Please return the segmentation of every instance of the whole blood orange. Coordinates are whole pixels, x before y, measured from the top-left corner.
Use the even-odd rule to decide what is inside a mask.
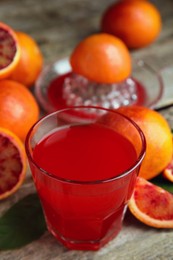
[[[109,33],[114,35],[122,39],[126,45],[130,48],[140,48],[152,43],[158,36],[161,30],[161,25],[162,25],[160,12],[153,4],[148,1],[140,0],[142,1],[136,0],[122,0],[115,3],[108,8],[103,15],[101,23],[101,27],[103,32]]]
[[[24,180],[26,172],[26,156],[24,146],[20,139],[14,134],[13,133],[6,129],[0,128],[0,200],[6,198],[15,192],[20,187]]]
[[[127,116],[137,123],[143,132],[145,136],[146,140],[146,155],[143,161],[142,165],[140,169],[139,176],[140,176],[146,179],[150,179],[158,175],[168,164],[171,160],[173,151],[172,138],[171,130],[167,122],[163,116],[157,112],[151,109],[145,107],[139,106],[127,106],[125,107],[121,107],[117,110],[121,113]]]
[[[90,36],[86,38],[78,44],[72,53],[70,59],[71,65],[74,72],[83,76],[92,81],[100,83],[111,83],[118,82],[122,81],[130,75],[131,71],[131,58],[128,50],[124,43],[119,39],[111,35],[102,33],[104,34],[95,34]]]
[[[16,32],[17,37],[20,45],[21,51],[21,56],[18,64],[15,69],[10,76],[10,79],[14,80],[23,84],[29,87],[33,85],[42,69],[43,65],[43,57],[40,49],[38,45],[34,39],[32,37],[25,33],[21,32]]]
[[[133,215],[139,220],[147,225],[158,228],[173,228],[173,195],[167,191],[157,186],[142,178],[138,177],[136,183],[134,191],[132,196],[128,204],[130,210]]]
[[[10,80],[1,80],[0,83],[0,127],[6,128],[10,130],[16,134],[20,139],[24,141],[27,133],[31,126],[38,120],[39,114],[39,108],[36,101],[34,97],[28,89],[23,85],[17,82]]]
[[[15,33],[12,28],[1,22],[0,23],[0,79],[2,79],[6,78],[10,75],[17,65],[18,64],[21,52],[20,51],[20,47]]]

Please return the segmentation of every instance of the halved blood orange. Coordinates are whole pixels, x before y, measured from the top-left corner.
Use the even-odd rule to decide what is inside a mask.
[[[21,141],[17,136],[8,130],[4,128],[0,128],[0,200],[6,198],[15,192],[21,185],[22,184],[25,177],[26,171],[26,156],[23,143]]]
[[[171,161],[163,171],[163,176],[170,181],[173,182],[173,157]]]
[[[130,210],[133,215],[139,220],[145,224],[153,227],[160,228],[173,228],[173,195],[167,191],[159,187],[140,177],[138,177],[137,180],[133,194],[128,204]]]
[[[0,23],[0,79],[7,78],[12,72],[17,65],[19,61],[20,55],[20,47],[18,42],[17,37],[15,33],[12,28],[1,22]]]

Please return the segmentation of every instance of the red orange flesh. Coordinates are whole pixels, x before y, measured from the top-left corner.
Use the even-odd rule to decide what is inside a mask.
[[[23,143],[20,140],[17,136],[8,130],[6,129],[0,128],[0,200],[6,198],[15,192],[20,187],[24,180],[26,172],[26,157]]]
[[[5,24],[1,22],[0,23],[0,79],[2,79],[6,78],[10,75],[17,65],[19,61],[20,55],[20,48],[15,32],[10,27]]]
[[[128,205],[131,212],[136,218],[145,224],[153,227],[160,228],[173,228],[173,195],[167,191],[159,187],[140,177],[138,177],[137,180],[133,195],[132,196],[130,200]]]

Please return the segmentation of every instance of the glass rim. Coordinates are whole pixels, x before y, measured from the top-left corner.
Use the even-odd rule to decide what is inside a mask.
[[[38,121],[33,124],[28,133],[25,140],[25,148],[28,159],[32,162],[32,164],[44,174],[49,177],[61,182],[72,184],[88,185],[99,184],[110,182],[123,178],[129,174],[138,167],[141,163],[145,156],[146,150],[146,141],[145,136],[142,130],[141,129],[133,120],[126,116],[115,110],[96,106],[73,106],[75,107],[70,107],[58,110],[48,114],[39,119]],[[33,131],[35,127],[45,120],[54,115],[56,115],[65,111],[77,109],[88,109],[97,109],[102,110],[119,115],[119,116],[124,118],[132,124],[136,129],[140,137],[141,141],[141,150],[134,164],[129,168],[121,173],[117,176],[114,176],[109,178],[91,181],[81,181],[70,179],[63,178],[55,175],[45,170],[37,164],[37,163],[33,158],[30,152],[29,148],[30,138]]]

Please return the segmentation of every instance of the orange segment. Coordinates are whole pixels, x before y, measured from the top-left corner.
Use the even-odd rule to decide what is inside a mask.
[[[100,83],[111,83],[123,81],[125,79],[130,75],[131,71],[131,59],[130,54],[127,48],[123,42],[119,39],[111,35],[106,34],[95,34],[90,36],[86,38],[78,44],[71,55],[70,61],[72,68],[74,72],[83,76],[92,81]]]
[[[12,194],[20,187],[24,180],[26,172],[26,157],[23,143],[22,143],[18,137],[11,132],[6,129],[0,128],[0,200],[6,198]]]
[[[10,27],[5,24],[1,22],[0,23],[0,79],[6,78],[10,75],[17,65],[19,61],[20,55],[20,49],[18,41],[15,33]]]
[[[160,228],[173,228],[173,195],[167,191],[151,183],[140,177],[138,177],[137,180],[134,192],[130,200],[128,205],[131,212],[136,218],[145,224],[153,227]]]

